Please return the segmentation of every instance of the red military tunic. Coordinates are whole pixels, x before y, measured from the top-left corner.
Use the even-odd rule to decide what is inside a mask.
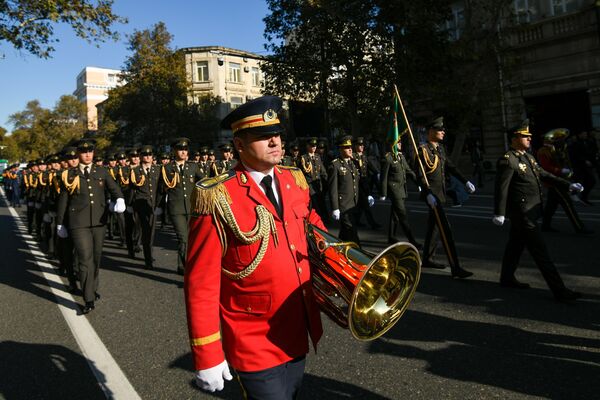
[[[272,233],[263,259],[251,275],[238,280],[231,279],[221,271],[222,267],[232,272],[242,271],[255,259],[261,241],[246,245],[235,237],[230,227],[223,223],[227,246],[225,256],[213,215],[195,215],[190,219],[185,290],[188,324],[194,361],[196,370],[211,368],[226,359],[235,369],[248,372],[261,370],[282,364],[308,352],[308,333],[315,347],[322,334],[322,328],[318,306],[315,300],[310,279],[305,220],[323,229],[323,224],[314,210],[309,210],[309,190],[298,186],[297,177],[290,169],[275,167],[274,175],[278,182],[279,200],[283,206],[283,219],[279,218],[274,207],[240,163],[230,174],[230,178],[218,184],[224,186],[231,199],[231,210],[242,232],[253,230],[257,222],[257,206],[262,205],[273,215],[278,241],[277,246]]]

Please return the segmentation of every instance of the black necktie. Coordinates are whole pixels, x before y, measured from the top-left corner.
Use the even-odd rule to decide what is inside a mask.
[[[179,165],[180,174],[181,173],[183,173],[184,165],[185,164],[183,164]]]
[[[262,179],[261,183],[265,189],[265,193],[267,197],[274,206],[276,210],[279,217],[282,218],[282,210],[279,203],[277,201],[274,194],[272,186],[272,181],[273,179],[269,174]]]
[[[87,178],[89,178],[89,166],[85,166],[84,169],[84,176]]]

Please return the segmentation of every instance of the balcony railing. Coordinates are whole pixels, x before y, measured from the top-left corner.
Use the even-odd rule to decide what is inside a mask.
[[[560,16],[552,17],[531,23],[519,25],[508,29],[505,33],[508,33],[505,37],[509,46],[514,47],[519,47],[532,45],[540,42],[554,40],[558,38],[570,35],[595,31],[597,23],[595,6],[578,12]]]

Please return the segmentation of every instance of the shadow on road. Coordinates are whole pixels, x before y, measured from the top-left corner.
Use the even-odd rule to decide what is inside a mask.
[[[600,340],[549,333],[537,333],[510,326],[472,321],[463,321],[416,311],[408,311],[398,325],[386,334],[385,338],[373,342],[369,348],[369,352],[427,361],[426,370],[435,375],[449,379],[493,386],[519,393],[547,398],[597,398],[597,390],[592,383],[600,376],[600,367],[597,362]],[[433,349],[423,349],[424,345],[430,347],[432,343],[437,343]],[[430,344],[414,346],[415,341]],[[585,351],[574,347],[590,349]]]
[[[105,396],[98,385],[104,383],[104,377],[100,376],[97,382],[90,370],[86,359],[82,356],[63,346],[56,345],[24,343],[9,341],[0,342],[0,397],[7,400],[40,399],[50,400],[79,399],[93,400],[111,398],[110,392]]]
[[[440,298],[442,302],[471,306],[485,309],[486,314],[519,319],[539,321],[585,329],[594,329],[595,322],[600,314],[600,302],[598,296],[585,294],[585,299],[569,304],[560,303],[555,301],[549,289],[537,289],[533,288],[525,290],[502,288],[498,283],[473,279],[463,280],[453,280],[447,275],[428,273],[426,269],[419,283],[418,292]]]
[[[365,400],[388,400],[388,398],[379,395],[358,386],[352,384],[310,374],[305,374],[299,399],[319,399],[338,400],[358,398]],[[224,390],[213,394],[211,393],[201,392],[204,394],[215,398],[226,399],[233,399],[242,398],[241,388],[234,373],[234,379],[230,382],[226,383]],[[191,353],[187,353],[174,361],[169,366],[169,368],[177,368],[189,371],[191,377],[193,373],[193,362]],[[193,380],[189,381],[190,386],[199,391]]]

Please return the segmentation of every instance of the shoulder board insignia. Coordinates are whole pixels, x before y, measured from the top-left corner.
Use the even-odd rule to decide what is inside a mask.
[[[303,173],[299,168],[291,166],[277,166],[277,168],[279,168],[283,170],[289,170],[295,181],[296,185],[300,188],[304,190],[308,190],[308,184],[305,177]]]
[[[236,172],[234,170],[230,170],[225,173],[211,178],[204,178],[197,183],[191,197],[192,215],[212,215],[217,212],[220,200],[225,200],[228,204],[232,204],[231,198],[226,188],[222,183],[236,176]]]
[[[205,189],[210,189],[234,177],[236,174],[235,170],[228,170],[228,171],[215,177],[208,177],[201,180],[196,184],[196,188],[207,190]]]
[[[509,159],[510,158],[510,154],[509,153],[505,153],[503,157],[506,159]]]

